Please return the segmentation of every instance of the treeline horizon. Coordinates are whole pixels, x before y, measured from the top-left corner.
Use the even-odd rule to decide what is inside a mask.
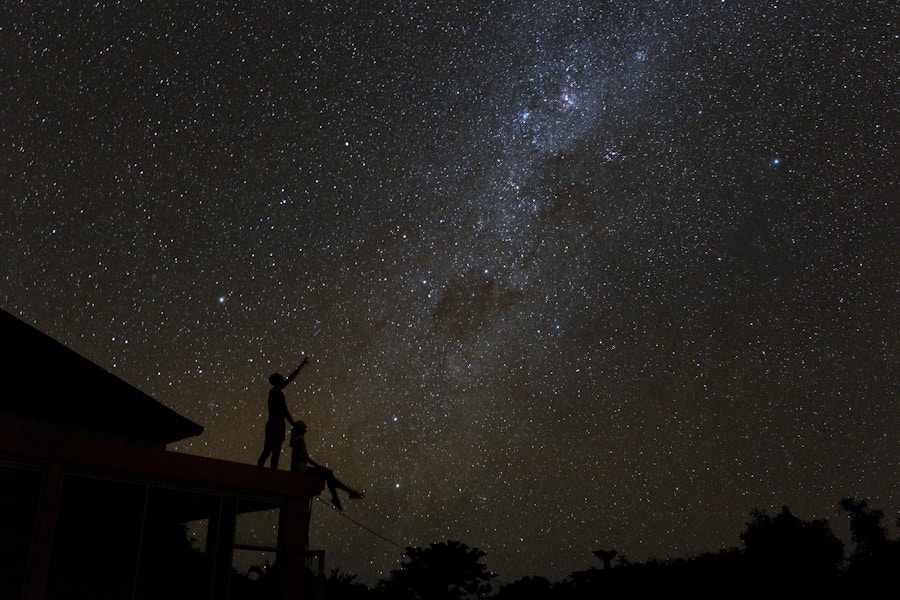
[[[632,562],[612,548],[593,550],[598,565],[575,571],[557,583],[540,576],[529,576],[503,583],[480,561],[487,553],[458,541],[436,542],[425,548],[406,547],[403,565],[372,586],[355,581],[357,576],[334,569],[322,580],[309,573],[306,597],[327,600],[580,600],[621,597],[634,598],[686,597],[697,599],[727,598],[746,599],[767,598],[852,599],[900,599],[900,537],[890,537],[882,510],[869,507],[868,502],[848,497],[838,503],[849,519],[851,542],[847,545],[835,535],[827,519],[804,520],[794,515],[786,505],[774,516],[755,508],[739,537],[742,546],[675,559],[651,558],[643,562]],[[277,564],[255,570],[256,577],[239,598],[266,598],[264,590],[277,575]]]

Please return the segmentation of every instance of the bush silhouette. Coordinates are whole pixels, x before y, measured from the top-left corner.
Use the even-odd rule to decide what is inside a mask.
[[[392,571],[391,578],[380,585],[379,589],[389,597],[413,600],[461,600],[487,594],[491,591],[490,581],[495,577],[480,561],[486,554],[476,548],[471,548],[458,541],[449,541],[445,543],[433,543],[426,549],[406,548],[406,561],[399,570]]]

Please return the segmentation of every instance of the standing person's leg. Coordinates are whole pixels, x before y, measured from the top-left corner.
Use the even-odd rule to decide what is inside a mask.
[[[267,434],[264,443],[264,448],[262,453],[259,458],[257,463],[260,467],[264,466],[266,460],[272,452],[271,442],[270,438]]]
[[[271,467],[274,469],[278,469],[278,465],[280,454],[281,454],[282,446],[281,442],[276,442],[272,450],[272,454]]]
[[[270,455],[272,451],[272,443],[273,439],[272,432],[272,423],[267,421],[265,427],[264,448],[262,453],[259,458],[257,463],[260,467],[264,466],[266,460]]]
[[[282,448],[286,433],[285,428],[284,421],[278,422],[269,422],[266,426],[266,443],[268,451],[271,452],[272,457],[271,462],[271,468],[278,469],[278,464]]]

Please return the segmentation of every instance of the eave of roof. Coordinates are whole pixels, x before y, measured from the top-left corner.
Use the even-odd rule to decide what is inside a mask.
[[[0,312],[0,412],[44,421],[114,433],[132,439],[167,444],[198,435],[203,432],[203,427],[172,410],[141,391],[55,340],[5,311]]]

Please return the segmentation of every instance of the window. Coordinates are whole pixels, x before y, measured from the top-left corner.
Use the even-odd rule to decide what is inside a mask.
[[[132,597],[142,524],[145,490],[144,486],[78,476],[66,476],[64,480],[45,594],[47,599],[86,600],[120,599]]]
[[[0,598],[19,598],[22,594],[29,550],[31,543],[44,475],[41,471],[0,466],[0,566]]]
[[[233,561],[234,571],[230,587],[232,597],[241,599],[249,588],[271,593],[273,589],[274,566],[277,559],[276,555],[280,510],[268,504],[242,499],[238,504],[234,544]]]
[[[148,490],[147,505],[141,548],[135,598],[140,600],[162,598],[170,599],[210,597],[214,569],[212,553],[207,551],[206,541],[209,537],[210,522],[214,528],[219,521],[222,502],[218,496],[181,490],[154,487]]]

